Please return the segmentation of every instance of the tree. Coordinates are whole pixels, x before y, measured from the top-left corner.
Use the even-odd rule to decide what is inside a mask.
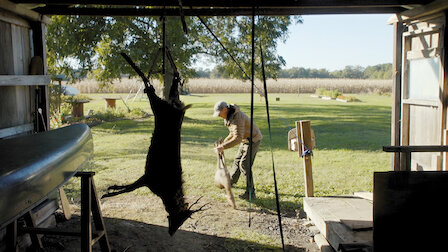
[[[364,77],[370,79],[391,79],[392,77],[392,64],[390,63],[386,64],[381,64],[373,66],[367,66],[364,72]]]
[[[299,67],[293,67],[288,69],[284,69],[280,70],[279,75],[280,78],[344,78],[367,79],[390,79],[392,76],[392,66],[391,62],[386,64],[381,64],[364,68],[360,66],[347,66],[342,70],[338,70],[330,72],[326,69],[314,69]]]
[[[203,69],[201,68],[196,70],[196,76],[194,77],[201,78],[210,78],[211,74],[211,71],[208,69]]]
[[[360,79],[364,78],[364,68],[360,66],[346,66],[343,70],[335,71],[331,73],[331,76],[335,78],[343,78]]]
[[[74,65],[70,65],[70,61],[77,62],[82,72],[90,72],[96,79],[106,83],[111,81],[115,78],[119,78],[120,74],[126,73],[135,76],[136,74],[120,55],[123,51],[132,58],[141,69],[148,71],[155,61],[155,69],[161,69],[161,58],[155,60],[155,56],[161,45],[160,39],[161,35],[161,22],[158,18],[142,17],[97,17],[75,16],[52,16],[52,22],[48,27],[48,33],[47,40],[49,69],[52,74],[61,71],[65,74],[70,76]],[[186,77],[191,76],[194,71],[189,68],[191,55],[197,52],[197,48],[193,46],[186,46],[190,36],[182,33],[182,27],[177,25],[177,21],[172,18],[167,18],[167,34],[170,49],[175,58],[176,65]]]
[[[84,75],[90,73],[98,80],[104,83],[108,83],[122,74],[136,75],[119,54],[124,52],[131,57],[142,70],[148,71],[154,63],[155,70],[161,70],[161,59],[155,59],[156,54],[162,43],[162,21],[157,17],[101,17],[79,16],[52,16],[52,21],[48,28],[47,44],[49,70],[52,75],[62,73],[74,78],[72,72],[75,67]],[[191,66],[196,60],[195,55],[202,54],[213,56],[219,69],[223,71],[225,77],[245,79],[244,75],[230,57],[213,38],[196,17],[185,17],[188,29],[188,34],[184,34],[179,17],[166,17],[167,43],[179,71],[184,78],[196,75]],[[234,56],[249,76],[251,68],[251,17],[209,17],[204,19],[213,30],[216,35]],[[259,44],[263,45],[266,72],[269,77],[276,78],[281,66],[285,64],[284,59],[276,53],[277,41],[287,39],[288,27],[292,21],[301,22],[301,18],[281,17],[257,17],[256,35],[257,49],[256,55],[258,78],[261,78]],[[152,76],[161,78],[160,74]]]

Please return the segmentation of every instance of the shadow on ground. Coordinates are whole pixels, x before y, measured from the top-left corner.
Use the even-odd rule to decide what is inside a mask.
[[[112,251],[120,252],[143,251],[281,251],[281,248],[268,246],[254,242],[228,238],[194,232],[190,231],[178,230],[173,237],[169,236],[167,227],[129,220],[110,218],[104,218],[109,241]],[[56,251],[80,251],[80,237],[51,236],[47,236],[42,239],[47,252]],[[71,230],[77,230],[79,227],[80,215],[74,215],[71,220],[58,223],[58,229]],[[285,251],[294,251],[305,252],[306,248],[297,248],[288,244]],[[101,251],[98,242],[93,247],[93,251]]]

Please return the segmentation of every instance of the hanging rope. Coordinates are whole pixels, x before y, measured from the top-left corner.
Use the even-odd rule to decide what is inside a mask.
[[[277,182],[276,177],[275,166],[273,150],[272,134],[271,130],[270,115],[269,109],[268,94],[266,80],[265,68],[264,63],[264,59],[262,45],[261,41],[260,40],[260,45],[261,65],[262,73],[264,89],[265,91],[265,100],[267,116],[269,133],[270,145],[271,156],[272,164],[273,175],[274,181],[274,185],[276,200],[277,213],[279,224],[282,247],[283,251],[285,251],[284,237],[283,232],[281,218],[280,204],[278,190]]]
[[[249,166],[250,168],[248,174],[247,180],[252,181],[253,181],[252,165],[253,161],[252,155],[253,151],[252,149],[253,145],[252,138],[253,140],[253,129],[254,95],[254,90],[255,82],[254,84],[255,72],[255,7],[253,7],[252,10],[252,29],[251,44],[252,48],[251,57],[251,101],[250,124],[250,131],[249,154]],[[252,207],[251,209],[252,195],[252,189],[253,185],[250,185],[249,190],[249,228],[251,225],[251,213]]]
[[[197,16],[198,18],[201,22],[206,28],[214,38],[220,45],[223,49],[230,57],[232,60],[239,68],[242,72],[244,76],[247,80],[251,80],[251,76],[250,78],[246,72],[245,72],[243,68],[230,52],[222,43],[219,39],[213,32],[206,23],[200,16]],[[259,95],[263,96],[263,94],[261,90],[254,84],[253,84],[257,90],[257,93],[259,93]]]

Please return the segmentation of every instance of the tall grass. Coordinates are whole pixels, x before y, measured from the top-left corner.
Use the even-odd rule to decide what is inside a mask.
[[[322,88],[331,90],[336,89],[343,93],[368,93],[381,94],[390,93],[392,88],[392,80],[347,79],[280,79],[276,80],[267,80],[268,91],[272,93],[315,93],[317,88]],[[231,79],[190,79],[186,85],[191,93],[249,93],[251,89],[250,82]],[[105,92],[126,93],[136,93],[143,84],[139,79],[122,79],[114,81],[108,88],[101,90],[99,83],[93,80],[85,80],[72,85],[83,93],[101,93]],[[256,81],[255,85],[263,92],[263,85],[260,81]],[[158,80],[154,80],[153,83],[158,90],[162,87]]]

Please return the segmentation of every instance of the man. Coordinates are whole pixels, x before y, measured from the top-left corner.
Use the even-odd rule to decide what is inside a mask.
[[[242,112],[238,106],[233,104],[228,104],[223,101],[215,103],[213,117],[220,117],[224,119],[224,123],[229,131],[229,135],[224,140],[221,145],[218,146],[214,149],[219,153],[226,149],[227,149],[239,144],[239,149],[237,153],[232,167],[230,171],[231,183],[235,184],[238,180],[242,172],[246,177],[246,190],[244,194],[239,197],[247,200],[251,195],[251,199],[255,198],[255,192],[252,173],[252,166],[262,138],[262,134],[257,126],[253,123],[252,152],[250,150],[250,120],[248,116]],[[249,157],[250,153],[252,154],[252,162],[251,164]]]

